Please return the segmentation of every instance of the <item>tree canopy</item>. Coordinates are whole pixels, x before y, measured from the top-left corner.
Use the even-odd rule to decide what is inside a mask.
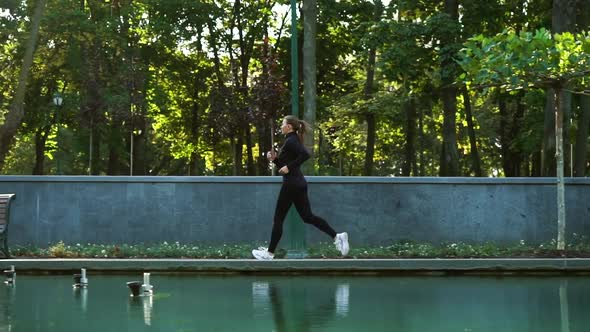
[[[271,147],[271,122],[276,130],[282,117],[290,113],[291,61],[289,1],[261,0],[76,0],[9,0],[0,3],[0,174],[191,175],[271,175],[265,152]],[[317,98],[316,134],[312,173],[318,175],[443,176],[554,176],[552,143],[554,119],[549,115],[557,103],[549,89],[562,88],[576,93],[564,99],[564,168],[567,175],[584,176],[588,175],[588,128],[590,124],[589,78],[590,58],[590,0],[567,2],[544,0],[477,1],[427,0],[413,1],[317,0],[316,54]],[[303,46],[302,4],[299,0],[298,49],[301,58]],[[61,107],[52,102],[56,92],[64,97]],[[303,61],[299,61],[299,85],[303,85]],[[300,115],[304,114],[304,102],[300,102]],[[282,139],[275,131],[275,142]]]

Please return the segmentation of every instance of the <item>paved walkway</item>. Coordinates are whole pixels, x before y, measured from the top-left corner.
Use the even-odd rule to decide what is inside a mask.
[[[590,273],[590,258],[560,258],[556,259],[279,259],[272,261],[259,261],[248,259],[6,259],[0,260],[0,269],[7,269],[13,264],[17,271],[28,272],[63,272],[76,271],[83,267],[90,271],[115,272],[156,271],[160,272],[261,273],[334,273],[338,274],[361,273],[434,273],[463,273],[467,274],[476,273],[488,274],[523,273]]]

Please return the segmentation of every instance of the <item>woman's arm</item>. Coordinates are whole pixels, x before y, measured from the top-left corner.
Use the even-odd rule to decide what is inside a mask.
[[[278,168],[281,168],[286,165],[277,157],[279,156],[275,157],[272,161]]]

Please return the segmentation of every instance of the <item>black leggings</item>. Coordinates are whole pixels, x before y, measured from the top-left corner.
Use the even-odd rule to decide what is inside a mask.
[[[268,251],[272,253],[276,250],[278,243],[282,236],[284,220],[292,204],[294,204],[297,211],[305,223],[311,224],[330,236],[333,239],[337,234],[325,220],[312,214],[307,192],[307,185],[300,185],[283,183],[277,202],[275,212],[272,231],[271,239]]]

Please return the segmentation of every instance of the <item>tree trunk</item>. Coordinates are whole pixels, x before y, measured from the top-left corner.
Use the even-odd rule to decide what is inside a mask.
[[[271,150],[269,136],[270,135],[268,127],[269,127],[269,123],[261,122],[257,129],[257,137],[259,144],[260,150],[259,148],[260,155],[256,157],[257,163],[257,175],[260,176],[269,175],[269,163],[266,157],[266,152]],[[273,120],[268,120],[271,122]]]
[[[100,175],[102,167],[102,162],[100,158],[101,131],[102,124],[105,123],[105,119],[102,102],[103,98],[104,84],[101,80],[101,62],[102,52],[100,39],[97,37],[90,40],[80,42],[81,54],[80,62],[83,64],[83,75],[79,83],[82,89],[80,109],[80,113],[87,117],[90,134],[89,163],[89,174],[94,175]],[[94,20],[88,23],[98,24],[97,19],[98,14],[94,15],[97,9],[88,4],[90,20]],[[81,1],[81,11],[86,12],[85,1]]]
[[[510,135],[513,141],[517,140],[521,129],[523,126],[523,122],[525,110],[525,105],[523,101],[524,95],[521,91],[516,97],[516,109],[513,115],[511,126]],[[522,172],[523,154],[519,148],[511,145],[510,149],[511,153],[511,158],[514,162],[513,167],[515,171],[515,176],[522,176]]]
[[[137,134],[132,133],[134,146],[133,153],[133,175],[143,176],[147,174],[147,161],[146,156],[147,134],[147,116],[145,108],[146,103],[144,97],[147,95],[146,80],[145,74],[142,69],[135,69],[132,74],[135,76],[135,92],[134,90],[132,100],[134,104],[133,108],[140,111],[134,115],[133,128]],[[137,93],[138,90],[141,93]]]
[[[588,28],[590,28],[590,0],[578,0],[578,9],[577,11],[578,15],[576,20],[577,26],[577,30],[578,32],[583,31],[588,31]]]
[[[200,153],[199,155],[198,151],[193,151],[190,156],[189,166],[189,170],[188,175],[191,176],[196,176],[203,175],[202,159]],[[195,140],[195,143],[197,147],[198,145],[198,136]]]
[[[552,177],[556,175],[555,148],[555,109],[554,96],[555,92],[551,89],[546,89],[546,96],[545,115],[544,124],[544,131],[542,147],[541,166],[541,176],[545,176]]]
[[[580,111],[581,113],[578,122],[578,128],[576,140],[575,161],[575,177],[583,177],[586,175],[587,153],[587,142],[589,133],[590,119],[590,96],[582,95],[579,100],[580,100]]]
[[[48,136],[49,127],[45,126],[36,130],[35,137],[35,163],[32,174],[35,175],[44,175],[44,167],[46,140]]]
[[[251,129],[249,125],[245,128],[246,133],[245,134],[246,138],[247,156],[247,174],[250,176],[255,176],[256,172],[255,165],[253,157],[253,151],[252,147],[253,145]]]
[[[234,150],[234,174],[232,175],[239,176],[243,175],[243,170],[242,172],[243,165],[242,161],[243,157],[243,133],[241,129],[238,129],[237,136],[235,141]]]
[[[229,140],[229,144],[231,149],[232,163],[232,175],[234,176],[238,175],[238,163],[236,160],[236,144],[235,139],[234,137],[230,137]]]
[[[456,140],[456,89],[450,85],[446,87],[442,88],[442,97],[444,113],[443,126],[443,141],[441,155],[440,176],[459,176],[458,155]]]
[[[100,163],[101,159],[100,150],[101,137],[100,132],[97,127],[93,127],[91,134],[91,140],[92,144],[91,155],[93,162],[90,172],[91,175],[100,175]]]
[[[564,168],[565,176],[573,177],[572,170],[572,143],[570,139],[570,129],[572,105],[572,94],[568,92],[565,92],[562,103],[563,105],[563,117],[564,121],[563,126],[563,140]]]
[[[514,142],[517,140],[520,129],[522,126],[522,120],[524,116],[524,105],[521,101],[522,93],[515,97],[512,97],[506,94],[501,94],[499,100],[499,105],[501,120],[500,138],[502,147],[502,161],[504,172],[506,177],[516,177],[521,176],[522,154],[520,150],[514,146]],[[516,105],[516,109],[512,113],[507,104],[506,98],[515,99]]]
[[[261,31],[254,25],[249,26],[248,33],[244,37],[244,28],[242,25],[243,21],[241,18],[241,5],[240,0],[236,0],[234,4],[234,17],[232,22],[236,20],[236,25],[238,33],[240,49],[239,60],[240,64],[241,80],[238,80],[237,71],[235,71],[236,90],[243,95],[243,100],[248,100],[249,90],[248,83],[249,65],[253,50],[254,43],[259,37],[258,35]],[[242,158],[243,154],[242,150],[245,136],[246,144],[247,161],[246,170],[248,175],[255,175],[255,168],[253,154],[251,134],[251,124],[247,117],[245,116],[239,121],[244,123],[245,130],[239,129],[237,135],[236,160],[238,163],[236,168],[238,175],[242,175]],[[243,111],[246,112],[245,106]]]
[[[577,0],[553,0],[552,15],[552,33],[575,32],[576,24],[576,10]],[[546,176],[555,176],[554,167],[555,163],[552,157],[553,153],[553,146],[552,142],[554,134],[550,129],[554,127],[553,121],[553,114],[556,106],[550,102],[555,101],[548,97],[557,94],[553,91],[547,91],[548,96],[547,101],[548,105],[546,108],[544,140],[546,143],[544,151],[544,169],[546,172]],[[571,93],[566,93],[562,96],[563,116],[564,123],[562,124],[563,132],[563,141],[566,145],[561,147],[562,151],[565,150],[565,163],[568,164],[569,148],[569,121],[571,110]]]
[[[415,147],[416,125],[416,110],[415,103],[413,99],[408,99],[404,104],[406,119],[406,125],[405,132],[406,140],[404,150],[404,155],[405,155],[402,168],[402,176],[410,176],[413,166],[415,163]],[[414,175],[418,175],[415,172]]]
[[[260,176],[267,175],[269,174],[269,163],[266,157],[266,153],[271,150],[271,146],[274,139],[272,129],[274,122],[274,115],[277,111],[274,109],[268,109],[268,118],[264,117],[255,121],[257,136],[259,147],[259,154],[256,158],[256,174]],[[269,59],[271,58],[268,40],[268,24],[265,22],[264,29],[264,41],[262,48],[262,57],[263,61],[262,70],[262,77],[268,79],[270,82],[270,63]]]
[[[470,144],[472,161],[472,169],[476,177],[480,177],[484,176],[482,170],[478,151],[477,142],[474,126],[469,92],[466,86],[463,86],[463,93],[465,109],[466,119],[468,127],[468,132]]]
[[[134,149],[133,153],[134,159],[133,171],[133,175],[140,176],[147,174],[147,168],[145,155],[146,141],[146,119],[141,118],[136,122],[136,131],[140,134],[133,135],[134,139]]]
[[[574,32],[576,27],[576,9],[578,0],[553,0],[552,15],[552,33]]]
[[[118,3],[113,3],[118,19],[121,23],[121,35],[123,39],[123,43],[121,47],[124,51],[124,60],[126,87],[130,102],[121,113],[128,114],[131,119],[131,123],[129,135],[133,147],[130,158],[132,157],[131,174],[140,176],[148,174],[147,158],[146,153],[148,120],[147,119],[145,97],[147,94],[146,82],[147,76],[144,68],[149,68],[149,59],[141,56],[139,47],[137,47],[137,38],[134,33],[129,32],[131,28],[132,24],[129,10],[121,10],[123,6],[131,7],[133,0],[128,0],[124,4]]]
[[[190,157],[189,170],[188,175],[201,175],[203,172],[201,168],[201,156],[198,150],[199,148],[199,133],[201,122],[199,108],[199,94],[201,90],[201,80],[198,76],[194,83],[193,93],[192,97],[193,101],[190,117],[190,139],[195,144],[195,148],[192,152]]]
[[[373,166],[375,146],[376,136],[376,123],[375,114],[371,113],[367,113],[365,117],[367,124],[367,145],[366,150],[364,167],[363,174],[365,176],[373,176]]]
[[[522,171],[522,176],[527,177],[527,178],[531,176],[531,164],[529,160],[529,156],[524,156],[522,159],[522,166],[523,164]]]
[[[510,177],[514,176],[512,171],[510,159],[510,152],[509,150],[511,141],[508,135],[508,112],[507,108],[506,95],[503,93],[499,93],[498,100],[498,105],[500,116],[500,134],[499,132],[501,149],[502,159],[502,165],[505,177]]]
[[[307,0],[303,2],[303,21],[304,25],[303,57],[304,105],[304,120],[311,125],[310,131],[305,136],[305,144],[311,155],[310,160],[304,164],[304,174],[314,175],[315,155],[314,156],[315,141],[316,104],[317,95],[316,78],[316,61],[317,5],[317,0]]]
[[[419,171],[418,175],[421,176],[425,176],[426,172],[425,161],[424,151],[425,145],[424,120],[424,113],[421,109],[419,112],[418,122],[419,138],[420,143],[419,144],[419,153],[418,151],[419,159]]]
[[[443,123],[443,141],[441,155],[440,176],[459,176],[459,169],[457,145],[456,124],[457,100],[457,91],[453,84],[455,80],[456,70],[457,65],[454,61],[454,54],[442,54],[443,59],[441,63],[442,81],[441,96],[444,114]],[[445,0],[444,5],[444,11],[454,20],[458,20],[458,2],[455,0]],[[443,36],[441,43],[441,50],[446,50],[442,52],[451,52],[445,48],[452,49],[451,45],[456,43],[458,36],[454,35]]]
[[[575,152],[575,163],[574,176],[578,177],[582,177],[586,176],[587,152],[587,142],[589,133],[590,119],[590,96],[582,95],[579,98],[579,103],[580,115],[578,119],[578,129],[576,137]],[[577,20],[578,26],[577,31],[589,30],[590,24],[590,0],[579,0],[578,3],[579,7],[578,12],[579,15]]]
[[[123,175],[123,168],[121,164],[121,142],[125,142],[122,133],[122,123],[118,120],[111,121],[110,130],[108,146],[109,152],[107,167],[107,175]]]
[[[542,176],[541,171],[541,166],[542,152],[540,151],[535,151],[532,156],[531,174],[529,174],[533,177],[540,177]]]
[[[367,137],[365,155],[364,168],[363,175],[368,176],[372,176],[375,144],[376,128],[376,123],[375,114],[369,112],[365,114],[365,119],[367,123]],[[371,98],[373,91],[374,71],[376,54],[376,50],[372,48],[369,53],[369,61],[367,69],[367,77],[364,92],[364,96],[366,100]]]
[[[557,250],[565,250],[565,229],[566,225],[565,204],[564,167],[563,156],[562,150],[563,146],[562,138],[563,132],[562,128],[563,124],[563,112],[565,92],[562,88],[556,89],[555,90],[556,110],[555,108],[556,148],[557,170],[557,195],[558,217],[558,229]]]
[[[209,43],[213,51],[213,60],[215,71],[215,76],[218,90],[221,91],[223,87],[223,82],[222,78],[221,69],[220,58],[219,58],[217,42],[218,40],[217,36],[215,32],[214,23],[212,19],[209,19],[207,22],[210,34]]]
[[[376,115],[367,110],[365,117],[367,124],[367,134],[366,149],[364,165],[363,175],[370,176],[373,174],[373,168],[375,147],[376,135]],[[376,58],[376,46],[371,46],[369,52],[367,70],[367,76],[364,89],[364,96],[365,100],[369,100],[372,98],[374,87],[375,66]],[[373,22],[378,22],[383,12],[383,6],[381,0],[376,0],[375,3]]]
[[[558,233],[557,250],[565,250],[565,224],[566,220],[565,211],[565,189],[563,181],[564,174],[563,145],[563,129],[565,126],[565,133],[569,143],[569,138],[567,135],[569,132],[569,118],[563,115],[569,115],[570,110],[565,107],[571,108],[571,94],[564,91],[560,85],[555,92],[555,107],[552,108],[555,110],[555,139],[557,166],[556,172],[558,184],[557,189],[558,219]],[[553,33],[571,32],[575,32],[576,6],[577,0],[553,0],[552,17],[552,27]]]
[[[5,160],[14,141],[15,136],[24,116],[24,99],[31,65],[32,65],[40,25],[47,0],[37,0],[33,15],[31,19],[31,28],[26,45],[24,57],[19,76],[18,83],[9,111],[5,116],[5,120],[4,124],[0,126],[0,173],[4,167]]]

